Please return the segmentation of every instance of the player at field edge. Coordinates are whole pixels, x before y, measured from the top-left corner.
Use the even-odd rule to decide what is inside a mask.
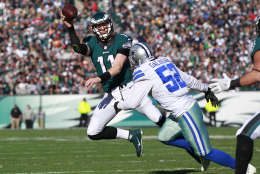
[[[254,146],[254,140],[260,137],[260,111],[252,116],[249,120],[248,119],[236,133],[237,138],[236,151],[236,167],[235,174],[246,174],[247,167],[252,158]],[[249,54],[251,58],[253,63],[253,67],[251,71],[245,74],[239,78],[232,80],[227,76],[223,79],[212,79],[213,84],[210,84],[211,87],[216,93],[242,86],[246,86],[254,84],[260,82],[260,15],[256,19],[256,26],[257,38],[252,40],[249,46]],[[253,170],[256,172],[256,169]]]
[[[152,53],[151,48],[145,43],[140,43],[140,42],[133,45],[130,50],[129,57],[131,66],[134,68],[133,77],[134,84],[131,89],[131,94],[136,97],[130,97],[123,101],[119,101],[115,102],[114,106],[116,110],[123,109],[133,109],[139,106],[142,99],[150,93],[155,100],[159,103],[162,108],[168,111],[170,115],[160,130],[158,136],[159,140],[168,145],[172,145],[181,147],[189,151],[194,151],[195,154],[200,157],[202,161],[206,161],[204,168],[206,170],[210,161],[216,162],[218,164],[235,169],[235,159],[226,153],[211,147],[207,130],[203,120],[203,114],[196,100],[195,100],[188,93],[189,88],[209,93],[207,97],[210,100],[216,105],[216,97],[210,90],[208,84],[202,83],[195,78],[182,71],[167,57],[161,57],[155,58]]]
[[[142,133],[141,129],[133,130],[126,130],[110,126],[106,126],[108,122],[114,118],[117,113],[114,109],[113,105],[116,100],[123,100],[128,94],[129,96],[128,89],[132,84],[132,75],[128,58],[129,52],[132,42],[132,38],[124,34],[114,32],[113,24],[109,15],[103,12],[98,12],[94,15],[92,17],[90,22],[94,35],[89,36],[86,42],[82,43],[78,37],[74,29],[73,22],[71,21],[66,21],[65,16],[60,12],[61,17],[69,33],[72,47],[74,51],[85,56],[90,56],[91,59],[97,71],[97,77],[90,78],[82,84],[87,88],[97,83],[102,83],[102,88],[105,93],[101,101],[95,109],[89,123],[87,130],[87,135],[91,140],[110,139],[115,139],[117,138],[126,139],[133,143],[138,157],[142,156]],[[160,126],[162,125],[165,119],[157,108],[152,104],[152,100],[147,96],[142,102],[142,104],[135,110],[147,116],[155,123]]]

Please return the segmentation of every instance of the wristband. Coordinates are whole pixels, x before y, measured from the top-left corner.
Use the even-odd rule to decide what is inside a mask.
[[[240,78],[233,80],[231,80],[229,89],[234,89],[236,87],[240,87],[241,86],[240,82]]]
[[[110,79],[111,78],[111,74],[107,71],[106,72],[102,74],[99,76],[97,76],[101,79],[101,83],[102,83]]]

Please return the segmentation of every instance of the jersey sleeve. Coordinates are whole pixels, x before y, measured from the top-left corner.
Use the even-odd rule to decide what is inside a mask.
[[[97,38],[94,36],[88,36],[84,38],[83,43],[83,44],[88,45],[88,47],[90,48],[90,52],[91,54],[92,50],[94,50],[94,46],[95,48]]]
[[[152,82],[147,78],[146,77],[144,73],[140,69],[136,71],[135,71],[133,76],[134,76],[135,79],[133,79],[134,83],[134,85],[129,89],[132,90],[128,93],[132,95],[130,95],[123,101],[119,102],[118,107],[118,108],[126,110],[127,109],[134,109],[139,106],[144,97],[147,96],[150,91],[152,87]]]
[[[207,91],[208,89],[208,84],[202,83],[201,81],[190,75],[185,72],[181,71],[178,67],[176,67],[180,74],[183,80],[184,82],[185,80],[185,82],[189,88],[196,90],[203,91]]]
[[[254,55],[259,49],[260,51],[260,37],[258,37],[252,44],[250,47],[252,47],[251,57],[253,61],[254,59]],[[250,51],[250,48],[249,49]]]
[[[88,46],[84,44],[81,44],[79,38],[76,33],[74,29],[74,27],[72,27],[68,28],[68,29],[71,42],[71,45],[74,51],[83,55],[85,55],[89,52],[88,50]]]
[[[129,51],[131,47],[132,43],[132,38],[129,36],[124,34],[120,34],[119,37],[120,46],[119,47],[117,53],[120,53],[126,56],[130,55],[129,54]]]

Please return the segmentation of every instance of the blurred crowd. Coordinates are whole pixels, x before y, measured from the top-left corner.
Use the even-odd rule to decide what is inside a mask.
[[[160,0],[103,0],[99,1],[87,0],[34,0],[0,0],[0,95],[38,94],[66,94],[89,93],[102,93],[101,85],[97,85],[87,89],[81,87],[80,82],[96,75],[94,66],[89,58],[74,53],[69,44],[69,38],[59,18],[59,11],[65,3],[74,3],[80,11],[74,25],[80,38],[84,38],[91,32],[88,30],[90,17],[98,10],[108,11],[113,19],[115,30],[131,35],[136,40],[146,40],[152,47],[156,55],[163,55],[171,57],[178,66],[183,70],[206,82],[213,78],[220,78],[225,73],[232,78],[236,78],[251,68],[252,62],[248,56],[248,46],[251,39],[256,36],[255,29],[255,17],[260,14],[260,5],[258,1],[244,0]],[[260,88],[259,85],[252,88]]]

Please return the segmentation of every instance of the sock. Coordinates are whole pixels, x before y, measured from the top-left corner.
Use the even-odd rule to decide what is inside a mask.
[[[117,129],[113,127],[109,126],[106,126],[103,130],[103,131],[95,135],[89,135],[88,133],[88,137],[93,140],[108,139],[115,139],[117,134]]]
[[[124,129],[117,128],[117,133],[116,138],[127,139],[128,139],[129,135],[129,131],[128,130],[124,130]]]
[[[231,157],[231,156],[224,152],[216,149],[212,148],[210,153],[208,154],[204,157],[206,159],[214,162],[221,165],[235,169],[235,159]],[[189,143],[183,138],[182,138],[171,141],[163,142],[164,144],[169,145],[170,145],[185,149],[197,162],[201,163],[200,161],[200,157],[196,155],[195,154]]]
[[[201,163],[200,157],[196,155],[195,154],[193,150],[187,141],[183,138],[184,137],[171,141],[167,141],[161,142],[167,145],[175,146],[181,148],[185,149],[198,163]]]
[[[210,153],[205,156],[204,158],[206,159],[214,162],[221,165],[232,168],[233,170],[235,167],[235,159],[228,154],[222,151],[212,148]]]
[[[252,157],[253,151],[253,140],[249,137],[241,134],[237,136],[236,154],[236,170],[235,174],[242,174],[246,173],[248,166],[249,163]]]

